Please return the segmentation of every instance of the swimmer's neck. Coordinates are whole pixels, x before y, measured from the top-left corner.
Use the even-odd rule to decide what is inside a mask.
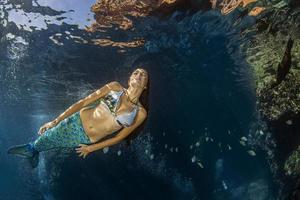
[[[139,98],[141,94],[143,91],[144,90],[140,87],[134,87],[130,85],[126,91],[129,98],[131,102],[137,104],[139,102]]]

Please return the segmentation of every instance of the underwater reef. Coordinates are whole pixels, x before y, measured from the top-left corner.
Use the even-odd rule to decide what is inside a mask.
[[[300,131],[300,2],[295,0],[287,1],[273,1],[272,0],[255,2],[250,4],[252,8],[260,6],[265,9],[256,17],[256,22],[250,27],[246,28],[243,32],[247,34],[252,33],[251,38],[245,45],[244,49],[248,63],[253,71],[256,85],[257,103],[257,108],[261,117],[266,124],[276,142],[276,146],[274,160],[277,164],[278,168],[275,176],[280,179],[284,184],[280,195],[280,199],[300,199],[300,189],[299,184],[300,178],[300,139],[299,135]]]

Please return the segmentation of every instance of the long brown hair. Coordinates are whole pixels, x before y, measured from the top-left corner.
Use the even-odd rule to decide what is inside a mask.
[[[148,118],[150,109],[149,108],[149,102],[150,84],[150,77],[148,72],[147,71],[148,79],[146,89],[142,92],[140,98],[139,96],[139,100],[140,102],[147,112],[147,116],[145,120],[134,130],[133,131],[129,136],[127,136],[125,140],[126,140],[127,145],[130,145],[133,141],[141,132],[144,128],[146,124],[146,122]]]

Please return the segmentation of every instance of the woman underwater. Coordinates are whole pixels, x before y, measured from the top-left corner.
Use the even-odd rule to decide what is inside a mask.
[[[28,158],[32,166],[36,167],[38,163],[39,152],[45,151],[56,148],[76,148],[77,153],[84,158],[92,152],[118,143],[122,141],[144,122],[147,116],[147,112],[144,106],[140,103],[140,99],[145,100],[144,95],[149,84],[148,73],[143,68],[137,68],[131,75],[128,81],[128,89],[123,88],[121,84],[115,81],[109,83],[88,96],[80,100],[71,106],[54,120],[43,125],[39,130],[40,135],[35,141],[30,143],[11,147],[8,151],[9,154],[16,154]],[[103,138],[119,131],[118,134],[103,141],[98,142]]]

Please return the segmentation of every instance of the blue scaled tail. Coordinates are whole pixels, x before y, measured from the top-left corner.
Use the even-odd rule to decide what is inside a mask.
[[[7,153],[10,154],[12,154],[27,158],[29,161],[32,167],[34,168],[38,165],[39,159],[39,152],[36,150],[35,149],[32,143],[28,143],[28,144],[17,145],[12,147],[8,149]]]

